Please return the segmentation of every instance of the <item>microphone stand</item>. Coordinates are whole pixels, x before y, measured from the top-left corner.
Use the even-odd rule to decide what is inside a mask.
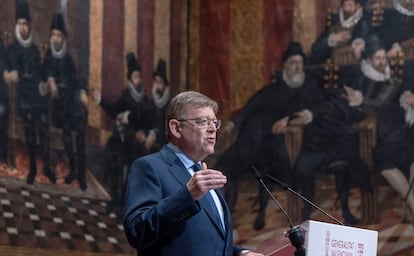
[[[306,255],[306,251],[304,247],[304,237],[301,230],[300,226],[294,226],[292,221],[290,217],[288,215],[286,211],[281,205],[277,199],[275,198],[270,190],[264,182],[261,173],[253,166],[250,168],[261,186],[263,187],[274,203],[282,212],[288,221],[290,228],[286,233],[291,243],[296,249],[294,256],[304,256]]]
[[[327,216],[332,220],[336,222],[336,223],[340,225],[344,225],[344,223],[340,221],[336,218],[318,206],[299,193],[292,189],[285,183],[277,179],[276,178],[266,174],[266,178],[272,182],[275,183],[280,186],[283,190],[287,190],[299,197],[304,201]]]

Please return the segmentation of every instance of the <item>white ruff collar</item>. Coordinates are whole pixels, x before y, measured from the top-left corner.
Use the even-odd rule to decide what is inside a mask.
[[[340,22],[342,27],[347,28],[351,28],[360,21],[363,15],[363,9],[361,8],[359,8],[357,12],[351,16],[344,20],[344,15],[343,10],[344,9],[340,8],[339,13]]]
[[[301,87],[304,83],[305,79],[305,76],[304,76],[302,81],[296,82],[295,82],[288,78],[287,74],[285,70],[283,70],[282,74],[282,78],[284,82],[289,86],[287,87],[293,88],[297,88]]]
[[[169,86],[166,86],[162,95],[159,95],[156,90],[156,87],[153,86],[152,90],[152,94],[154,103],[157,107],[161,109],[168,103],[170,96],[170,90]]]
[[[399,0],[395,0],[394,3],[394,8],[400,13],[407,16],[414,16],[414,10],[409,10],[403,6],[401,4]]]
[[[371,64],[368,63],[364,60],[362,60],[361,63],[361,70],[366,77],[374,81],[378,82],[382,82],[386,81],[390,79],[390,68],[387,64],[387,66],[384,73],[379,72],[373,68]]]
[[[128,83],[127,87],[129,92],[131,96],[135,102],[141,102],[142,98],[143,100],[144,92],[143,87],[141,87],[141,90],[137,90],[131,82],[132,81],[128,81]]]
[[[67,50],[67,47],[66,40],[65,38],[62,46],[60,50],[56,50],[52,41],[52,38],[50,41],[51,50],[53,57],[57,58],[61,58],[66,54]]]
[[[30,36],[26,39],[23,39],[20,33],[18,25],[16,23],[15,32],[16,38],[20,45],[25,48],[30,47],[32,44],[32,34],[30,30]]]

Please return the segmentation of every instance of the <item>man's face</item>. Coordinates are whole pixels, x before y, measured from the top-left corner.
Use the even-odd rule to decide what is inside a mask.
[[[345,19],[353,15],[359,10],[360,6],[361,5],[357,3],[353,0],[345,0],[342,4],[343,14],[344,12]]]
[[[302,74],[303,72],[303,57],[300,55],[294,55],[290,57],[289,57],[284,64],[284,68],[287,75],[290,80],[292,80],[295,75]]]
[[[407,9],[412,11],[413,9],[414,11],[414,0],[400,0],[401,5],[405,7]]]
[[[136,71],[133,71],[130,78],[131,82],[135,88],[138,88],[139,84],[140,86],[141,80],[141,74],[138,70],[134,70]]]
[[[217,129],[212,121],[209,125],[205,126],[198,124],[196,120],[187,120],[190,119],[216,119],[213,109],[209,107],[195,108],[191,106],[187,106],[185,113],[187,113],[180,119],[189,121],[179,121],[180,129],[179,142],[179,146],[181,150],[190,156],[193,160],[198,161],[202,160],[209,155],[214,153],[214,145],[215,147]]]
[[[52,29],[51,34],[51,42],[53,45],[55,49],[59,51],[62,47],[64,43],[65,38],[64,37],[63,33],[59,30],[56,29]]]
[[[153,85],[156,89],[157,93],[162,94],[164,91],[166,85],[165,84],[164,80],[159,76],[155,76],[153,80]]]
[[[388,64],[387,59],[386,52],[384,49],[380,49],[382,50],[379,50],[368,59],[368,61],[375,70],[379,72],[384,74],[387,66]]]
[[[30,35],[30,26],[26,19],[25,18],[21,18],[17,20],[18,32],[19,30],[20,35],[23,39],[27,39]]]

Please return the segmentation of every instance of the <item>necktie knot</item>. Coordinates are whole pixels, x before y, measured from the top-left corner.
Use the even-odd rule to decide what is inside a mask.
[[[201,170],[201,164],[199,163],[195,163],[193,166],[193,167],[194,172],[198,172],[197,171]]]

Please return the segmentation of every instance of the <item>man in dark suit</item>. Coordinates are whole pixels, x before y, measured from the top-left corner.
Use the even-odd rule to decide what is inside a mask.
[[[27,179],[27,184],[33,184],[37,172],[36,163],[36,132],[38,129],[40,136],[40,142],[43,164],[43,174],[48,177],[52,183],[56,183],[56,176],[50,169],[49,146],[50,135],[49,132],[49,119],[48,115],[49,97],[42,93],[45,86],[42,82],[42,70],[40,62],[40,55],[37,46],[33,43],[31,29],[31,19],[28,7],[26,1],[17,1],[16,8],[16,39],[9,47],[7,53],[11,82],[17,84],[17,110],[19,115],[23,120],[26,131],[26,143],[28,148],[30,165],[30,170]]]
[[[312,45],[312,51],[311,64],[319,64],[325,62],[326,59],[330,58],[332,49],[336,47],[347,46],[349,45],[353,47],[356,59],[359,59],[364,45],[364,41],[363,38],[371,31],[371,25],[369,17],[363,8],[364,0],[341,0],[341,6],[336,14],[332,14],[327,23],[326,29],[321,33],[317,39]]]
[[[69,161],[70,171],[65,180],[65,184],[70,184],[73,180],[77,179],[82,190],[87,189],[86,178],[86,164],[85,135],[87,116],[87,99],[86,87],[81,85],[77,78],[76,69],[73,59],[67,48],[67,35],[66,28],[62,13],[55,12],[52,19],[51,30],[50,48],[46,53],[44,64],[44,68],[48,85],[48,91],[52,97],[52,120],[55,127],[62,129],[62,139],[67,156]],[[76,147],[74,147],[72,137],[72,132],[76,133]]]
[[[108,212],[114,211],[116,213],[122,212],[124,193],[124,185],[126,178],[126,174],[132,163],[136,158],[150,153],[153,147],[156,135],[154,124],[155,108],[145,93],[144,87],[141,81],[141,66],[138,59],[131,51],[126,55],[127,67],[128,68],[127,75],[128,83],[121,96],[114,102],[112,102],[102,96],[100,92],[93,90],[92,97],[102,108],[107,114],[115,120],[116,124],[116,129],[109,138],[105,147],[105,170],[110,182],[110,186],[111,201],[106,208]]]
[[[378,35],[383,43],[385,48],[387,52],[388,57],[395,57],[398,51],[404,50],[403,48],[404,42],[414,38],[414,0],[395,0],[393,4],[393,8],[385,9],[384,14],[382,25],[376,28]]]
[[[216,102],[197,92],[188,91],[179,94],[172,99],[167,110],[166,118],[169,141],[159,152],[140,158],[133,163],[129,173],[126,194],[124,227],[128,240],[140,256],[151,255],[198,255],[202,256],[229,255],[262,255],[233,246],[231,215],[219,189],[223,187],[227,181],[226,177],[220,171],[209,169],[202,160],[214,152],[217,131],[220,127],[221,122],[216,117],[218,106]]]
[[[366,46],[363,53],[364,58],[360,65],[360,68],[356,78],[350,84],[355,91],[361,95],[361,109],[375,117],[377,142],[373,154],[375,171],[379,172],[396,191],[406,202],[412,217],[414,212],[414,196],[410,188],[410,184],[414,178],[414,134],[413,126],[414,122],[414,97],[411,80],[407,80],[405,76],[401,78],[391,72],[391,68],[387,58],[386,46],[377,36],[373,35],[366,39]]]
[[[166,131],[165,126],[165,114],[168,104],[170,100],[170,86],[169,82],[167,78],[167,68],[166,63],[163,59],[159,59],[156,69],[153,74],[152,99],[154,106],[155,118],[155,122],[156,142],[156,147],[162,147],[167,141]]]

